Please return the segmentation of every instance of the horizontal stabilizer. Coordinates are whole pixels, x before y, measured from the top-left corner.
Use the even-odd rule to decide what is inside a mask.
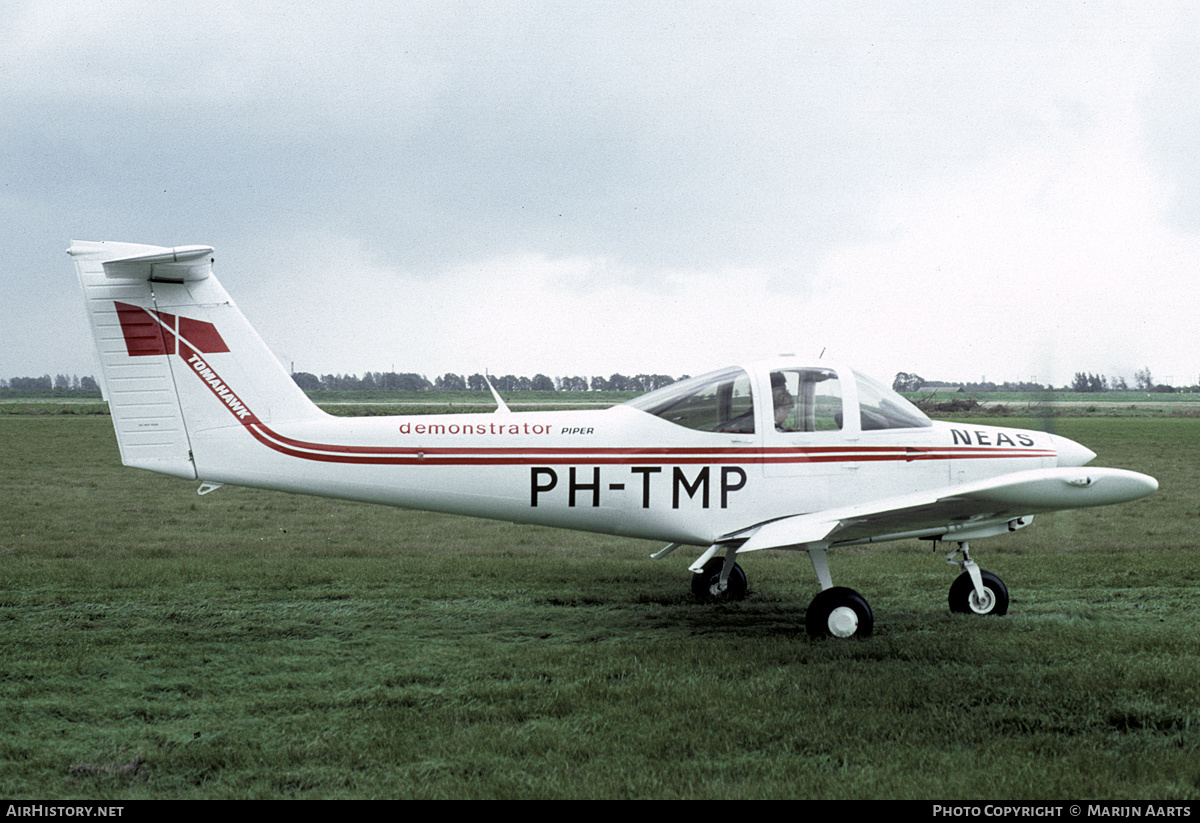
[[[121,243],[74,241],[67,252],[77,258],[97,257],[103,261],[103,271],[107,279],[121,280],[174,282],[178,283],[202,280],[210,276],[213,252],[211,247],[199,245],[172,247],[163,247]]]

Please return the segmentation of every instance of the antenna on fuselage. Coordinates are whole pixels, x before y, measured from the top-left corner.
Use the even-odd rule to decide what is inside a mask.
[[[499,394],[492,383],[486,369],[485,368],[484,377],[489,389],[498,406],[494,413],[511,413],[511,411]]]

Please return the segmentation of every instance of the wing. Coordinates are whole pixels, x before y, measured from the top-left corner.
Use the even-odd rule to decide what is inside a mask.
[[[719,542],[726,545],[742,541],[737,553],[767,549],[803,549],[911,538],[945,536],[962,540],[990,536],[1021,527],[1033,514],[1125,502],[1143,497],[1157,489],[1157,480],[1146,475],[1119,469],[1095,468],[1056,468],[1018,472],[987,480],[773,520],[724,536]]]

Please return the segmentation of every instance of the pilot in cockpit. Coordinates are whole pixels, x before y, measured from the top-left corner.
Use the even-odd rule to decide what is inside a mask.
[[[772,390],[775,426],[778,431],[794,431],[795,427],[787,424],[787,420],[792,416],[795,409],[795,400],[786,387],[786,380],[783,372],[772,372],[770,376]]]

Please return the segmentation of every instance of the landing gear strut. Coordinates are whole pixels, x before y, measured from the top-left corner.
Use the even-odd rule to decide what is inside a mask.
[[[850,588],[833,586],[824,548],[808,548],[808,553],[821,588],[808,607],[805,619],[806,633],[815,638],[830,637],[845,638],[869,636],[873,632],[874,619],[871,607],[862,595]],[[946,561],[963,569],[949,590],[949,609],[955,613],[1004,616],[1009,607],[1009,593],[1003,581],[993,573],[982,569],[970,558],[968,541],[960,540],[957,549],[946,556]],[[720,546],[714,544],[693,566],[692,593],[699,600],[707,602],[741,601],[747,595],[747,578],[740,566],[734,562],[738,544],[725,544],[725,557],[717,556]],[[678,547],[673,543],[655,556],[661,557]]]
[[[958,548],[945,557],[951,565],[957,565],[964,570],[953,583],[949,592],[949,606],[951,611],[955,613],[999,616],[1007,613],[1009,602],[1008,590],[1002,580],[996,575],[980,568],[970,559],[967,541],[958,542]],[[961,560],[954,559],[959,554],[963,555]]]

